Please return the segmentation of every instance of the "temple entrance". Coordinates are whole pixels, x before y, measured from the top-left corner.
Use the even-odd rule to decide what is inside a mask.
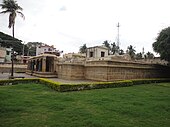
[[[46,72],[54,72],[54,57],[48,57],[47,55],[46,60]]]

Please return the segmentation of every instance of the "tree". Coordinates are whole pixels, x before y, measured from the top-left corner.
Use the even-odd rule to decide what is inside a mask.
[[[38,46],[42,46],[47,44],[40,42],[28,42],[25,46],[24,50],[25,48],[24,53],[24,55],[31,56],[36,56],[36,47]]]
[[[0,36],[1,40],[0,41],[0,45],[3,47],[9,47],[7,48],[12,47],[13,47],[14,51],[15,51],[19,54],[22,54],[23,44],[21,43],[22,41],[18,39],[14,38],[11,36],[4,33],[0,32]]]
[[[114,41],[112,44],[111,42],[111,53],[114,54],[117,52],[117,47]]]
[[[127,47],[127,53],[132,57],[130,58],[134,58],[136,50],[134,49],[132,45],[131,45]]]
[[[124,50],[122,49],[119,50],[119,55],[124,55]]]
[[[14,31],[15,19],[18,13],[19,14],[20,14],[22,18],[25,18],[23,13],[20,11],[24,10],[18,5],[16,1],[12,0],[3,0],[2,4],[0,4],[1,9],[5,11],[0,12],[1,13],[5,13],[3,14],[8,13],[9,13],[9,23],[8,27],[11,28],[12,28],[12,33],[14,39]]]
[[[157,39],[156,37],[156,42],[154,42],[152,46],[153,46],[153,50],[158,53],[160,54],[161,59],[168,60],[166,61],[170,62],[170,27],[163,29],[158,35]]]
[[[81,46],[79,50],[81,54],[82,53],[86,53],[87,52],[87,48],[86,44],[83,44],[83,46]]]
[[[103,43],[104,46],[107,47],[109,52],[107,53],[110,54],[111,49],[110,42],[109,44],[108,40],[105,40]]]
[[[154,57],[154,54],[148,51],[146,54],[146,58],[151,59],[155,58]]]
[[[135,56],[136,59],[142,59],[142,53],[140,52],[141,53],[137,53]]]

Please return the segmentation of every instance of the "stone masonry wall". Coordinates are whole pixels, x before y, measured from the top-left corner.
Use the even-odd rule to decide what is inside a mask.
[[[101,63],[96,61],[92,61],[88,63],[86,63],[85,68],[85,79],[101,81],[112,81],[116,80],[133,79],[152,78],[163,78],[170,77],[170,68],[163,66],[158,66],[150,64],[131,63],[125,62],[118,62],[104,61],[100,62],[103,64],[99,64]]]
[[[55,71],[58,73],[58,78],[67,79],[84,79],[84,65],[80,64],[72,64],[66,63],[68,64],[57,64],[57,69],[59,70]]]
[[[14,64],[14,72],[25,72],[27,68],[27,65],[25,64]],[[11,66],[13,65],[9,64],[0,64],[0,73],[3,73],[1,72],[6,73],[10,73],[11,71]]]
[[[112,81],[116,80],[133,79],[152,78],[163,78],[170,77],[170,68],[165,66],[149,64],[145,64],[129,62],[108,61],[107,61],[89,61],[84,65],[85,64],[62,63],[58,63],[56,68],[57,68],[56,72],[58,73],[58,78],[67,79],[84,79],[100,81]]]

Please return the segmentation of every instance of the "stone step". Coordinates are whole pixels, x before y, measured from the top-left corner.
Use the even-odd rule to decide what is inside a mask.
[[[50,74],[47,75],[34,73],[31,75],[43,78],[55,78],[59,77],[55,74],[51,75],[53,74],[49,75]]]
[[[26,71],[27,74],[39,77],[46,78],[57,78],[59,76],[53,72],[33,72],[33,73],[30,71]]]

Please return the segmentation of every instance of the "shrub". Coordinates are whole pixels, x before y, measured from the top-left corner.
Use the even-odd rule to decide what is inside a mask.
[[[0,85],[14,85],[20,83],[28,83],[32,82],[37,83],[39,82],[39,79],[37,78],[27,78],[23,79],[12,79],[0,80]]]
[[[48,86],[53,89],[57,91],[63,92],[70,91],[75,91],[86,90],[95,89],[108,88],[121,87],[125,87],[135,85],[144,84],[155,83],[166,82],[170,82],[170,79],[145,79],[127,80],[122,81],[108,82],[97,82],[91,83],[73,84],[61,84],[61,83],[46,79],[42,78],[34,78],[28,79],[30,78],[27,78],[23,79],[14,79],[0,80],[0,85],[12,85],[20,83],[29,83],[31,82],[43,84]]]
[[[61,84],[60,87],[59,91],[61,92],[72,91],[86,90],[95,89],[107,88],[122,87],[131,86],[133,85],[132,81],[120,81],[116,82],[100,82],[92,83],[76,84]]]
[[[155,79],[138,79],[132,80],[134,86],[135,85],[145,84],[154,83],[166,82],[170,82],[170,79],[168,78],[163,78],[157,79],[159,78]]]
[[[31,83],[29,82],[44,84],[52,88],[53,89],[57,90],[58,92],[59,83],[57,82],[52,81],[47,79],[39,78],[27,78],[23,79],[12,79],[0,80],[0,85],[14,85],[20,83]]]
[[[57,91],[59,91],[60,83],[52,81],[52,80],[45,79],[43,78],[39,78],[39,82],[40,84],[44,84]]]

